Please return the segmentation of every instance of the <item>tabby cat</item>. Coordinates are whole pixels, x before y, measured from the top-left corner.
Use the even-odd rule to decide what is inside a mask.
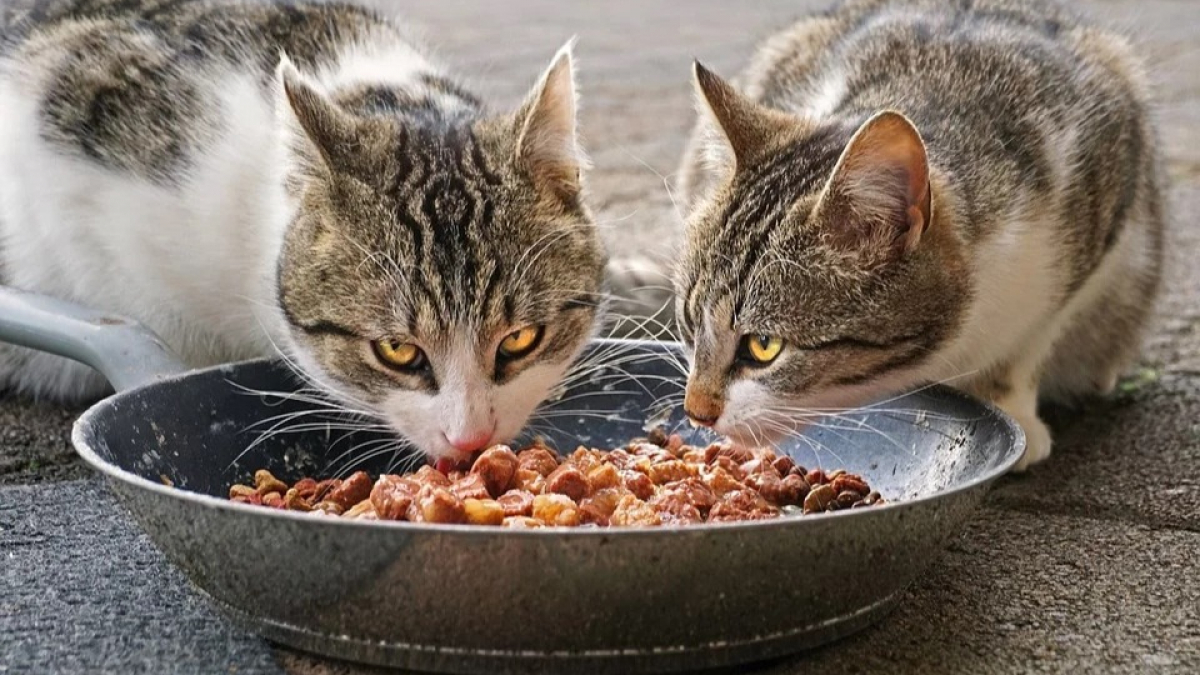
[[[946,381],[996,404],[1015,418],[1027,434],[1027,450],[1017,470],[1048,458],[1052,438],[1038,415],[1038,401],[1109,392],[1135,357],[1159,287],[1164,225],[1163,182],[1146,72],[1126,40],[1077,17],[1061,5],[1039,0],[856,0],[803,20],[767,41],[737,82],[729,84],[698,63],[694,73],[701,118],[684,159],[679,188],[688,207],[687,244],[676,274],[678,323],[693,356],[685,408],[694,422],[755,443],[798,429],[813,410],[857,405],[927,383]]]
[[[491,114],[475,96],[427,59],[397,24],[361,7],[328,3],[220,3],[173,0],[63,0],[5,5],[0,75],[0,264],[4,283],[134,317],[161,335],[192,367],[270,354],[279,348],[311,379],[351,408],[388,424],[432,457],[457,457],[516,434],[593,335],[606,257],[582,195],[585,160],[576,135],[576,91],[570,46],[563,48],[515,113]],[[90,370],[59,358],[0,346],[0,387],[62,399],[96,396],[106,385]]]

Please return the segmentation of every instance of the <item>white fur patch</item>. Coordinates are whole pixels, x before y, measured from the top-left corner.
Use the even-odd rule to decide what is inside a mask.
[[[819,83],[814,92],[804,103],[804,107],[800,112],[801,116],[813,119],[826,119],[839,107],[847,92],[847,82],[841,71],[835,69]]]
[[[1003,219],[1004,227],[975,248],[971,262],[972,276],[975,282],[975,301],[969,309],[960,335],[931,361],[927,373],[930,378],[938,381],[948,379],[951,384],[962,384],[968,377],[1015,355],[1026,349],[1033,335],[1051,328],[1051,318],[1063,287],[1058,261],[1061,256],[1052,223],[1027,215],[1028,211],[1017,205],[1010,217]]]
[[[270,290],[273,264],[283,225],[276,212],[283,203],[269,172],[272,139],[270,110],[250,79],[227,75],[214,80],[210,94],[221,103],[226,133],[193,162],[187,182],[179,189],[169,189],[104,169],[49,145],[39,133],[38,98],[5,77],[0,82],[0,192],[0,234],[3,238],[4,267],[13,285],[134,317],[162,336],[190,365],[199,366],[267,354],[270,342],[259,321],[269,321],[274,300]],[[70,376],[60,377],[62,361],[39,358],[34,367],[24,369],[18,387],[55,396],[93,395],[95,382],[82,367],[68,366]]]
[[[768,445],[797,429],[798,420],[793,416],[784,416],[773,414],[774,407],[778,402],[778,396],[753,380],[742,379],[732,382],[727,390],[725,404],[722,414],[713,427],[716,432],[745,445],[757,446]]]
[[[433,368],[438,377],[439,390],[434,394],[416,391],[396,390],[381,404],[379,413],[404,436],[431,456],[461,459],[465,456],[453,447],[451,439],[487,436],[490,444],[509,441],[520,433],[530,416],[564,374],[568,364],[539,364],[526,369],[504,385],[496,386],[484,366],[476,361],[473,348],[463,340],[441,357],[434,357]]]
[[[421,74],[439,71],[409,44],[392,42],[366,42],[353,44],[345,48],[332,64],[313,74],[318,84],[327,90],[340,86],[360,84],[375,84],[401,87],[414,83]]]

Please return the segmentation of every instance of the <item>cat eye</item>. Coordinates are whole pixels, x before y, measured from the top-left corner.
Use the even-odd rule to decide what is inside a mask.
[[[741,346],[739,350],[743,359],[747,360],[760,365],[765,365],[774,361],[782,350],[784,343],[781,338],[767,335],[747,335],[743,337]]]
[[[423,366],[425,362],[425,356],[421,348],[413,344],[387,339],[373,341],[372,346],[377,358],[385,365],[391,368],[406,370],[414,370]]]
[[[507,335],[501,342],[499,348],[500,355],[509,359],[522,357],[535,349],[540,342],[543,332],[543,326],[528,326]]]

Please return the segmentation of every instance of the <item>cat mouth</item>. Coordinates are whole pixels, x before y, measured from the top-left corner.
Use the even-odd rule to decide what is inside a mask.
[[[427,453],[431,462],[448,462],[456,464],[461,464],[468,463],[486,449],[496,444],[491,442],[484,447],[477,450],[459,450],[453,447],[441,448],[431,453]]]

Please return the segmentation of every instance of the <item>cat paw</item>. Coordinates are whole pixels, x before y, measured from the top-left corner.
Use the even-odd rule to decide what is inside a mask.
[[[1007,394],[994,401],[995,405],[1008,414],[1022,429],[1025,435],[1026,447],[1023,455],[1012,468],[1012,473],[1023,473],[1030,467],[1045,460],[1050,456],[1052,441],[1049,429],[1037,414],[1038,394],[1038,384],[1035,380],[1030,386],[1010,389]]]
[[[1034,416],[1015,416],[1016,420],[1025,432],[1026,440],[1026,447],[1023,456],[1012,468],[1012,473],[1024,473],[1031,466],[1046,460],[1051,454],[1052,439],[1049,429],[1035,414]]]

